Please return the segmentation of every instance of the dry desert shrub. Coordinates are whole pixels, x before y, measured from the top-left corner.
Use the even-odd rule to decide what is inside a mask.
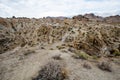
[[[112,66],[110,62],[102,61],[104,62],[100,62],[98,65],[99,68],[106,71],[111,72],[112,72]]]
[[[65,46],[64,46],[55,46],[60,50],[65,48]]]
[[[120,56],[120,51],[118,49],[114,49],[110,51],[110,55],[108,56],[115,56],[113,57]]]
[[[86,62],[83,64],[83,67],[87,69],[91,69],[92,68],[90,63]]]
[[[39,72],[39,75],[35,78],[32,80],[63,80],[67,78],[67,72],[65,68],[57,61],[52,61],[50,62],[44,66],[42,68]]]
[[[52,57],[54,60],[62,60],[61,55],[62,54],[59,54]]]
[[[24,54],[25,56],[35,53],[35,50],[28,50],[24,52]]]

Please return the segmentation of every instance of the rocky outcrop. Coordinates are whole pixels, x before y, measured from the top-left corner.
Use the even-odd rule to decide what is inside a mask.
[[[38,19],[32,18],[34,19],[24,18],[0,18],[0,53],[3,53],[12,49],[13,49],[18,46],[24,47],[25,45],[32,46],[30,47],[34,46],[42,44],[42,43],[47,44],[51,44],[57,42],[62,42],[66,44],[67,46],[65,47],[72,47],[78,50],[82,50],[86,52],[86,53],[90,55],[103,56],[110,55],[117,51],[118,54],[120,51],[120,28],[119,23],[112,25],[114,24],[103,23],[98,21],[97,23],[96,19],[96,16],[92,14],[86,14],[85,16],[79,15],[80,16],[75,16],[71,19],[72,18],[66,18],[61,20],[61,18],[42,18]],[[117,16],[116,15],[117,19],[115,17],[116,23],[118,19],[119,20]],[[89,20],[91,19],[95,19],[96,20]],[[100,19],[100,17],[97,18],[98,19]]]
[[[89,19],[89,20],[98,21],[103,21],[105,19],[103,17],[97,16],[92,13],[88,14],[86,14],[83,16]]]
[[[118,15],[114,16],[110,16],[105,18],[104,20],[108,23],[120,23],[120,16]]]
[[[79,16],[74,16],[73,19],[81,21],[88,21],[89,19],[81,15],[77,15]]]
[[[89,21],[87,20],[100,22],[111,23],[120,23],[120,16],[118,15],[105,17],[97,16],[95,14],[91,13],[83,15],[81,15],[74,16],[74,17],[72,18],[80,21]]]

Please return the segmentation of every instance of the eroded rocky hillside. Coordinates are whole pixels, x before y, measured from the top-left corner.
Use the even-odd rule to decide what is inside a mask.
[[[35,19],[37,18],[26,18],[24,17],[18,18],[12,17],[14,18],[0,18],[0,80],[119,80],[120,78],[120,16],[112,16],[104,18],[99,16],[95,16],[94,14],[84,14],[86,15],[81,15],[75,16],[71,18],[63,17],[50,17]]]
[[[95,16],[92,14],[87,14],[84,16],[81,15],[73,17],[73,19],[69,18],[52,18],[50,17],[41,19],[17,18],[0,18],[0,53],[3,53],[12,49],[13,49],[18,46],[24,47],[26,45],[33,46],[38,45],[42,43],[51,44],[57,42],[63,42],[67,45],[65,46],[70,46],[77,49],[81,50],[81,49],[88,53],[90,55],[95,55],[100,56],[104,54],[105,55],[109,55],[113,54],[114,51],[117,51],[119,54],[120,46],[120,25],[118,22],[120,21],[118,18],[120,18],[118,15],[118,17],[115,22],[117,21],[118,24],[108,24],[107,22],[95,21],[94,21],[90,19],[92,18],[95,20]],[[109,20],[112,20],[110,16],[109,19],[108,18],[104,18],[106,19],[111,23]],[[114,19],[113,17],[113,22],[116,17],[116,15]],[[97,19],[99,18],[98,16]],[[101,20],[101,17],[100,18]]]

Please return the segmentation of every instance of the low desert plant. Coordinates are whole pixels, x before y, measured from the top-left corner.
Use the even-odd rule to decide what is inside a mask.
[[[100,58],[95,55],[94,56],[93,54],[92,59],[96,60]]]
[[[57,55],[56,55],[52,57],[54,60],[62,60],[61,55],[61,54]]]
[[[90,63],[86,62],[83,64],[83,67],[87,69],[91,69],[92,68]]]
[[[52,48],[50,48],[50,50],[55,50]]]
[[[115,52],[111,53],[115,56],[120,56],[120,51],[117,49],[113,51]]]
[[[27,50],[24,54],[26,56],[31,54],[36,52],[33,50]]]
[[[74,53],[75,51],[75,49],[71,47],[69,47],[68,50],[69,51]]]
[[[111,50],[109,55],[107,56],[111,57],[115,57],[120,56],[120,51],[118,49],[114,49],[112,50]]]
[[[64,46],[55,46],[60,50],[65,48],[65,46]]]
[[[41,47],[41,49],[46,49],[43,47]]]
[[[82,51],[78,51],[80,50],[76,51],[75,53],[77,56],[76,57],[81,59],[85,59],[86,60],[91,57],[92,56],[90,56],[86,53]]]
[[[110,62],[108,62],[102,61],[104,62],[100,62],[98,65],[99,68],[106,71],[112,72],[112,64],[111,66]]]
[[[56,61],[52,61],[50,62],[44,66],[42,68],[39,72],[39,75],[35,78],[32,80],[63,80],[67,78],[67,73],[65,69],[61,64],[60,66],[60,63]]]
[[[63,53],[68,53],[68,51],[63,49],[63,50],[60,51]]]

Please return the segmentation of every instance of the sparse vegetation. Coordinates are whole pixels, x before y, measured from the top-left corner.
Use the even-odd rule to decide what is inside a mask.
[[[65,48],[65,46],[64,46],[55,46],[60,50]]]
[[[25,51],[24,55],[26,56],[31,54],[36,52],[33,50],[28,50],[26,51]]]
[[[100,58],[95,55],[93,55],[92,58],[96,60],[97,60],[98,58]]]
[[[107,62],[103,61],[104,62],[100,62],[98,65],[98,67],[102,70],[103,70],[107,71],[112,72],[112,66],[110,62]]]
[[[69,77],[73,77],[69,80],[80,80],[78,79],[85,80],[80,76],[84,75],[80,71],[86,70],[87,76],[90,72],[91,73],[88,77],[91,77],[91,74],[93,75],[91,79],[100,80],[97,78],[101,78],[101,80],[104,80],[104,77],[105,77],[113,76],[111,78],[114,78],[118,76],[119,70],[118,71],[120,63],[120,22],[116,20],[120,20],[120,16],[116,16],[112,21],[111,17],[107,20],[104,21],[105,18],[100,17],[100,19],[104,19],[101,21],[99,21],[99,17],[92,14],[87,14],[88,16],[91,15],[94,17],[91,20],[82,15],[75,16],[72,18],[57,18],[59,17],[35,18],[17,17],[13,16],[12,18],[1,18],[0,16],[0,68],[1,66],[5,69],[1,70],[0,71],[0,75],[2,74],[2,79],[1,79],[1,75],[0,80],[15,80],[22,79],[27,80],[31,77],[33,77],[32,75],[38,71],[39,67],[41,68],[38,74],[33,80],[62,80],[66,79],[68,74],[66,68],[71,71],[70,72]],[[95,64],[99,61],[100,61],[102,62],[98,63],[97,67],[98,67],[102,70],[108,71],[112,73],[115,73],[115,75],[107,74],[102,78],[104,71],[97,70],[95,65],[91,65],[91,63]],[[49,59],[54,61],[50,62],[42,67],[40,66],[46,63]],[[113,62],[115,63],[116,71],[110,63]],[[100,59],[111,60],[111,62],[102,61]],[[62,61],[63,63],[65,62],[67,66],[66,67],[62,65]],[[112,22],[111,24],[107,23],[109,20]],[[113,24],[114,20],[118,23],[114,24]],[[86,69],[92,69],[87,71]],[[95,72],[95,74],[93,74],[92,71]],[[111,79],[112,80],[118,80],[116,79]],[[108,80],[109,78],[105,78]],[[96,18],[97,17],[97,21],[95,18]],[[113,60],[110,59],[115,59]],[[83,62],[86,61],[85,63]]]
[[[92,68],[90,63],[86,62],[83,64],[83,67],[87,69],[91,69]]]
[[[116,56],[120,56],[120,51],[118,49],[114,49],[116,50],[111,51],[111,55]]]
[[[59,54],[52,57],[54,60],[62,60],[61,55],[62,54]]]
[[[41,49],[45,49],[45,47],[41,47]]]
[[[50,48],[50,50],[55,50],[52,48]]]
[[[63,49],[62,51],[61,49],[61,52],[66,53],[68,53],[68,51]]]
[[[60,63],[56,61],[51,61],[53,62],[50,62],[44,66],[42,68],[39,72],[39,75],[35,78],[32,80],[63,80],[67,78],[67,72],[63,66],[62,67]]]
[[[79,51],[79,50],[75,52],[76,56],[76,58],[83,59],[87,60],[88,59],[92,57],[90,56],[86,53],[82,51]],[[75,57],[75,56],[74,55],[74,57]]]

